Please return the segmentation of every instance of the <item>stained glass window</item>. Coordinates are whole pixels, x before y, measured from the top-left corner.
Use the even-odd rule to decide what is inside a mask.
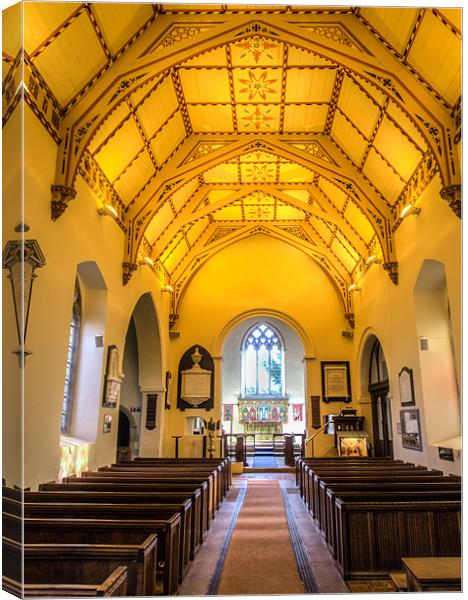
[[[62,406],[61,429],[62,432],[70,432],[73,402],[78,358],[80,331],[82,317],[81,296],[78,280],[76,280],[75,287],[72,315],[70,326],[65,379],[63,402]]]
[[[244,365],[244,396],[282,396],[284,392],[283,345],[279,334],[272,326],[265,323],[259,323],[249,331],[244,339],[242,351]]]

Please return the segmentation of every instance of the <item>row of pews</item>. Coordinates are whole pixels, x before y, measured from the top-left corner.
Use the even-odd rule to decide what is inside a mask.
[[[22,556],[24,556],[24,597],[148,596],[176,594],[190,564],[204,540],[217,511],[231,484],[230,459],[154,459],[140,458],[128,463],[116,464],[63,479],[62,483],[51,482],[40,485],[38,491],[24,491],[3,486],[3,588],[14,595],[22,596]]]
[[[303,501],[318,525],[344,579],[369,579],[387,576],[390,572],[402,570],[402,557],[457,557],[461,555],[461,479],[456,476],[443,476],[442,472],[391,459],[381,458],[303,458],[296,460],[296,479]]]

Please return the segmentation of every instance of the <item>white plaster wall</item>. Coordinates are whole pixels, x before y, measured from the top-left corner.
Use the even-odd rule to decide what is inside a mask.
[[[304,391],[305,375],[304,349],[296,332],[289,326],[280,320],[270,316],[263,320],[272,325],[279,331],[284,343],[285,391],[289,398],[290,409],[289,407],[288,421],[283,427],[284,433],[303,433],[305,426],[305,422],[293,422],[292,417],[292,404],[302,404],[304,419],[306,418],[305,389]],[[222,404],[234,404],[233,433],[239,433],[244,431],[243,424],[239,424],[239,416],[237,410],[238,398],[241,392],[241,345],[246,332],[256,323],[263,319],[259,316],[245,320],[232,331],[225,343],[223,349],[222,372]]]

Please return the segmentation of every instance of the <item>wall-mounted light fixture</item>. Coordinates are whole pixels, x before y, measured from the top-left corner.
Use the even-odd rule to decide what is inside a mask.
[[[25,346],[33,281],[37,277],[35,270],[45,265],[45,258],[37,241],[32,239],[28,240],[9,240],[4,247],[2,259],[2,267],[9,270],[8,277],[11,281],[18,337],[19,348],[12,352],[18,356],[21,369],[24,367],[26,357],[32,353]]]
[[[350,285],[348,289],[349,292],[357,291],[361,291],[361,288],[355,283],[354,283]]]
[[[113,218],[118,218],[118,214],[117,211],[112,205],[108,204],[103,204],[103,206],[97,209],[98,214],[102,216],[110,216]]]
[[[154,262],[149,256],[146,256],[138,262],[141,265],[147,265],[151,267],[154,267],[155,263]]]
[[[377,257],[378,256],[372,255],[368,257],[366,261],[366,265],[371,266],[369,265],[376,264],[381,264],[382,260]]]
[[[403,208],[400,215],[401,220],[410,215],[417,215],[421,212],[421,208],[416,207],[413,205],[409,204]]]
[[[170,285],[168,284],[161,288],[162,293],[163,292],[166,292],[173,293],[174,291],[173,287]]]

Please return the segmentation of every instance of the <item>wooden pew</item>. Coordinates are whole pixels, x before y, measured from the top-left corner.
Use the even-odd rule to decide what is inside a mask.
[[[64,483],[46,483],[39,486],[39,491],[48,491],[52,492],[65,491],[128,492],[166,492],[190,495],[195,508],[194,510],[195,514],[200,513],[199,536],[197,543],[194,546],[194,555],[199,548],[199,544],[203,543],[209,524],[208,485],[206,482],[202,484],[176,484],[166,483],[144,484],[133,481],[127,482],[121,478],[113,479],[109,478],[104,482],[95,482],[95,479],[74,477],[64,479]],[[197,502],[201,503],[199,509],[197,507]]]
[[[187,536],[187,543],[183,545],[181,557],[184,572],[188,565],[188,561],[194,557],[196,549],[199,545],[201,516],[201,492],[197,491],[190,495],[170,492],[121,492],[116,490],[103,492],[91,490],[81,491],[58,490],[55,491],[24,492],[24,502],[29,503],[95,503],[118,504],[144,504],[148,503],[152,506],[158,506],[162,504],[170,504],[174,507],[180,503],[181,508],[182,526],[181,536]],[[4,492],[4,498],[15,498],[15,491],[7,488]]]
[[[55,583],[90,584],[104,580],[120,566],[127,566],[128,578],[128,594],[132,596],[154,596],[155,589],[157,535],[151,534],[139,545],[91,544],[25,544],[3,537],[2,541],[3,559],[3,569],[6,575],[17,581],[22,578],[22,561],[24,568],[24,580],[28,583],[33,584],[54,582]]]
[[[213,468],[201,465],[199,467],[195,466],[163,466],[151,465],[140,466],[139,464],[125,463],[125,464],[107,467],[100,467],[97,472],[116,472],[141,475],[141,476],[152,475],[160,477],[168,476],[175,482],[179,481],[188,476],[196,476],[213,481],[213,498],[215,509],[219,508],[224,497],[224,485],[220,477],[221,467]]]
[[[21,518],[21,514],[13,515],[6,512],[4,507],[3,522],[3,534],[17,541],[21,541],[21,532],[24,523],[25,542],[69,543],[124,544],[139,538],[142,534],[146,536],[157,533],[158,537],[158,564],[162,569],[163,595],[174,595],[177,591],[179,583],[179,558],[181,518],[179,513],[174,513],[171,517],[164,519],[150,518],[146,520],[131,517],[115,519],[98,511],[98,518],[64,518],[55,514],[44,518]]]
[[[461,502],[461,494],[460,490],[456,491],[418,491],[417,489],[408,491],[399,491],[397,490],[389,492],[382,491],[366,492],[359,491],[347,492],[341,492],[339,496],[335,496],[332,489],[329,489],[327,493],[327,523],[326,523],[328,543],[336,559],[340,551],[339,547],[340,541],[338,534],[338,527],[337,523],[338,517],[338,500],[349,503],[356,502],[364,502],[368,504],[372,503],[391,502],[400,503],[418,501],[425,502],[456,501]]]
[[[461,557],[438,557],[417,557],[411,558],[403,557],[401,560],[406,573],[407,581],[407,592],[438,592],[461,591],[461,584],[462,564]]]
[[[164,483],[169,484],[174,483],[203,485],[203,483],[207,483],[208,487],[208,503],[210,519],[208,526],[215,515],[216,509],[215,490],[213,477],[206,477],[189,475],[181,476],[178,475],[176,481],[174,474],[170,474],[142,473],[138,471],[133,472],[132,471],[87,471],[82,473],[82,478],[91,479],[95,482],[115,481],[118,477],[122,481],[140,483]]]
[[[356,500],[337,498],[335,502],[338,547],[337,552],[337,566],[344,579],[381,577],[401,568],[401,557],[426,556],[459,556],[461,549],[461,525],[460,521],[461,505],[460,500],[434,500],[398,501],[394,498],[390,501],[376,501],[368,502]]]
[[[175,513],[180,515],[180,543],[178,560],[179,564],[179,577],[181,581],[189,565],[190,547],[191,499],[175,504],[160,504],[112,503],[80,502],[76,500],[70,500],[64,503],[52,502],[21,503],[4,497],[3,504],[3,511],[20,516],[22,510],[25,517],[99,519],[149,520],[156,519],[170,519]]]
[[[226,494],[232,484],[231,460],[228,458],[215,458],[211,459],[207,458],[177,458],[179,459],[161,458],[137,457],[133,459],[132,463],[137,464],[141,463],[144,464],[170,464],[168,465],[179,464],[189,465],[194,464],[204,464],[213,465],[219,464],[223,473],[224,487],[224,495]]]
[[[316,513],[316,519],[319,526],[324,533],[326,541],[328,541],[329,524],[334,518],[333,505],[335,497],[341,497],[342,493],[349,492],[356,492],[364,494],[370,493],[385,492],[452,491],[456,491],[461,492],[461,485],[459,481],[443,477],[417,477],[410,480],[402,481],[398,476],[385,478],[384,476],[373,479],[372,477],[362,478],[352,482],[344,482],[340,480],[320,479],[320,487],[319,502]]]
[[[19,581],[13,579],[3,575],[2,580],[2,586],[3,590],[17,597],[34,598],[39,597],[52,598],[56,597],[61,598],[104,597],[127,596],[127,582],[128,576],[126,567],[120,566],[115,569],[102,583],[90,584],[23,584]]]

